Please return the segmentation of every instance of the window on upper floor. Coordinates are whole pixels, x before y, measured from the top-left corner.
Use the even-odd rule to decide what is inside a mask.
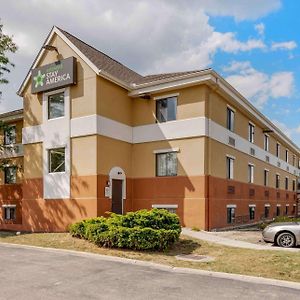
[[[7,184],[12,184],[16,183],[16,179],[17,169],[15,166],[10,166],[8,167],[4,167],[4,183]]]
[[[295,191],[296,189],[296,180],[293,180],[292,183],[292,190]]]
[[[49,173],[52,173],[65,172],[65,148],[54,148],[56,149],[52,149],[48,150],[49,169]]]
[[[248,128],[248,138],[249,142],[254,143],[254,132],[255,126],[251,123],[249,123]]]
[[[294,154],[293,156],[292,165],[295,166],[296,160],[296,156]]]
[[[48,119],[53,119],[57,118],[62,117],[65,115],[65,109],[64,92],[59,92],[61,93],[52,94],[48,96]]]
[[[280,144],[278,143],[276,143],[276,157],[278,157],[279,159],[280,155]]]
[[[287,176],[285,179],[285,189],[288,190],[289,180]]]
[[[265,151],[269,151],[269,136],[265,134],[264,137],[264,149]]]
[[[248,181],[249,183],[253,183],[254,181],[254,165],[252,164],[248,164]]]
[[[268,186],[268,183],[269,171],[265,169],[264,172],[264,186]]]
[[[167,153],[157,153],[156,156],[156,176],[177,176],[177,153],[175,152],[169,152]]]
[[[226,173],[227,179],[233,179],[234,177],[234,158],[227,156],[226,159]]]
[[[4,145],[8,145],[15,144],[16,142],[16,126],[14,125],[10,125],[4,128]]]
[[[279,188],[280,186],[280,175],[278,174],[276,174],[276,179],[275,177],[276,181],[276,188]]]
[[[160,123],[169,121],[176,120],[177,108],[177,97],[167,97],[169,98],[159,99],[161,100],[156,100],[156,121]]]
[[[285,160],[288,164],[289,160],[289,154],[287,148],[285,151]]]
[[[235,113],[232,109],[230,109],[232,108],[227,107],[227,129],[233,132],[234,130]]]

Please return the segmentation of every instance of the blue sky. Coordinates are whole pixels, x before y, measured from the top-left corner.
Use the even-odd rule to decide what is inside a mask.
[[[142,74],[200,69],[211,67],[222,75],[290,137],[296,143],[300,146],[300,99],[299,95],[300,85],[300,55],[299,20],[300,1],[260,0],[191,0],[187,1],[149,0],[131,0],[127,1],[115,0],[108,1],[100,0],[80,0],[71,2],[67,0],[54,1],[50,0],[34,1],[0,0],[1,10],[1,21],[4,25],[4,31],[13,36],[19,47],[17,54],[11,56],[16,65],[8,77],[10,84],[1,88],[3,95],[0,104],[0,112],[16,109],[22,107],[22,102],[15,93],[25,76],[35,56],[52,26],[57,25],[75,35]]]

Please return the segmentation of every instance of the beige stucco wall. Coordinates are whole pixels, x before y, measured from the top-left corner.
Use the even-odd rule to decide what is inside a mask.
[[[174,90],[170,92],[158,93],[152,96],[149,100],[138,98],[133,99],[133,125],[135,126],[148,124],[152,124],[156,122],[155,116],[156,114],[156,101],[153,99],[156,97],[167,96],[175,94],[178,94],[177,107],[177,120],[197,117],[205,115],[205,102],[207,90],[208,88],[203,85],[198,85],[191,87],[182,89]]]
[[[153,151],[157,150],[175,148],[179,148],[179,151],[177,155],[178,161],[178,176],[187,176],[204,175],[204,156],[205,138],[192,138],[190,139],[183,139],[167,141],[162,141],[138,144],[133,144],[132,161],[132,167],[133,177],[155,177],[156,173],[156,163],[155,161],[156,157]]]
[[[132,99],[128,95],[128,91],[121,87],[99,76],[97,78],[97,114],[105,117],[122,123],[127,125],[132,126]]]
[[[221,178],[226,178],[226,155],[235,156],[234,165],[234,177],[233,179],[241,182],[248,183],[248,164],[250,163],[255,165],[254,170],[254,184],[264,186],[264,169],[269,169],[269,187],[275,188],[275,174],[280,174],[280,188],[285,190],[285,177],[287,176],[289,179],[289,190],[292,191],[292,180],[297,177],[283,170],[282,170],[264,162],[256,158],[241,152],[231,147],[222,144],[214,140],[209,139],[210,148],[209,163],[209,175]]]
[[[52,39],[49,44],[55,46],[59,51],[60,55],[58,58],[55,51],[46,51],[39,64],[38,67],[57,61],[57,59],[64,59],[73,56],[77,58],[77,85],[71,86],[70,91],[71,104],[70,106],[72,118],[95,114],[96,114],[96,79],[97,75],[61,38],[56,35]],[[35,94],[31,94],[31,81],[26,87],[24,93],[24,126],[32,126],[41,124],[43,122],[42,109],[42,93]]]
[[[71,171],[72,176],[76,176],[97,175],[97,138],[96,134],[91,136],[79,137],[71,139],[71,160],[72,164]]]
[[[40,178],[43,176],[43,158],[42,143],[34,143],[36,144],[32,144],[24,145],[24,175],[25,179]]]
[[[112,167],[119,167],[123,169],[127,177],[132,177],[132,144],[103,136],[97,136],[97,174],[108,174]]]
[[[250,120],[255,126],[254,144],[260,147],[260,148],[264,148],[264,134],[263,132],[264,126],[255,119],[247,112],[233,103],[228,99],[226,99],[219,94],[211,90],[209,97],[207,115],[212,120],[226,128],[227,126],[227,105],[235,109],[235,125],[234,132],[242,137],[248,141],[248,126]],[[292,156],[296,152],[290,148],[287,144],[274,134],[270,132],[269,137],[269,150],[274,156],[276,153],[276,142],[279,141],[281,145],[280,158],[285,161],[285,149],[288,149],[289,153],[289,163],[292,164]],[[297,158],[296,160],[295,167],[297,163]]]

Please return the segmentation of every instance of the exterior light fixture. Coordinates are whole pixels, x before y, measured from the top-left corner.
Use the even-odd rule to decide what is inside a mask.
[[[57,47],[50,45],[44,45],[42,48],[49,51],[56,51],[57,53],[58,55],[59,53],[59,52],[57,48]]]

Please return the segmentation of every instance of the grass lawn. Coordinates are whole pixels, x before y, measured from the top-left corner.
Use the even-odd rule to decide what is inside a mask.
[[[19,236],[8,232],[0,232],[0,242],[12,243],[64,249],[96,253],[115,256],[160,263],[172,266],[223,272],[264,277],[291,281],[300,282],[300,252],[274,251],[267,251],[242,249],[213,244],[183,236],[181,237],[179,242],[171,249],[165,252],[155,252],[137,251],[100,248],[86,241],[71,237],[68,233],[43,233],[23,234]],[[189,254],[191,253],[202,255],[208,255],[214,257],[216,261],[205,263],[180,261],[174,257],[179,254]]]

